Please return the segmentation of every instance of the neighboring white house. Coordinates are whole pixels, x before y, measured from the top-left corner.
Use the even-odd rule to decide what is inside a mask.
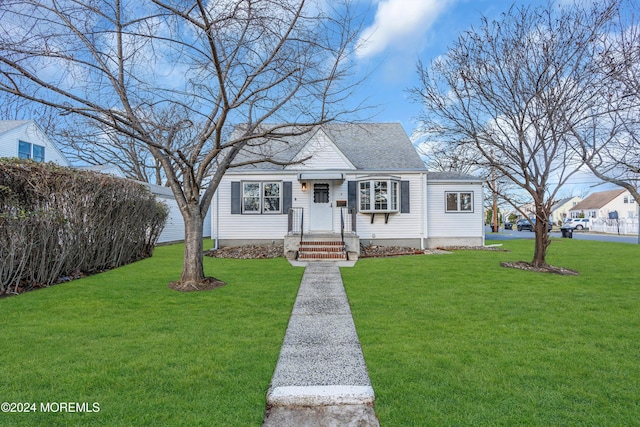
[[[558,201],[552,205],[551,210],[551,221],[555,224],[564,223],[567,218],[572,218],[568,211],[575,206],[582,200],[580,197],[575,196],[573,197],[565,198]]]
[[[73,167],[66,157],[46,135],[34,120],[14,121],[0,121],[0,157],[15,157],[44,162],[52,162],[64,166]],[[157,199],[165,203],[169,209],[169,215],[165,226],[159,238],[158,243],[165,243],[184,240],[184,224],[174,196],[169,188],[143,183],[148,186]],[[124,179],[121,169],[114,165],[99,165],[78,168],[107,174]],[[204,237],[211,236],[210,212],[204,222]]]
[[[102,173],[121,178],[126,178],[125,174],[122,171],[117,165],[109,164],[100,165],[80,166],[76,168],[80,169],[85,170]]]
[[[169,213],[165,226],[158,239],[158,243],[168,243],[184,241],[185,235],[185,228],[183,218],[172,190],[168,187],[155,185],[143,182],[139,183],[146,185],[159,201],[163,202],[168,207]],[[211,209],[203,221],[203,237],[211,237]]]
[[[622,189],[611,190],[593,193],[579,203],[572,207],[569,211],[570,217],[575,218],[583,216],[592,219],[609,219],[609,213],[617,212],[618,218],[634,218],[636,215],[636,205],[628,190]]]
[[[7,121],[0,121],[0,157],[11,158],[11,157],[27,159],[32,159],[39,162],[52,162],[64,166],[72,166],[63,154],[53,143],[35,121],[31,120],[9,120]]]
[[[356,257],[359,253],[360,244],[397,245],[424,248],[456,245],[475,246],[484,244],[482,179],[462,174],[428,172],[400,123],[369,123],[364,124],[334,124],[321,126],[302,136],[288,138],[286,142],[270,141],[264,145],[251,147],[253,157],[259,151],[277,159],[276,163],[264,162],[232,169],[225,174],[212,201],[212,236],[219,246],[236,246],[253,243],[284,242],[287,256],[302,251],[302,247],[310,242],[337,238],[344,241],[344,251]]]

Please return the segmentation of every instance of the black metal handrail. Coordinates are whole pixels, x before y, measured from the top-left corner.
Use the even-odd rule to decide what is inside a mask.
[[[345,241],[344,243],[344,230],[345,226],[344,215],[344,210],[342,207],[340,210],[341,229],[341,241],[344,248]]]
[[[300,219],[300,243],[304,242],[303,241],[304,227],[303,228],[304,222],[304,210],[303,208],[299,208],[301,212]]]

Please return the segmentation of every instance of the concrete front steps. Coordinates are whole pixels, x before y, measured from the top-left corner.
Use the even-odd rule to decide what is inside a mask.
[[[298,255],[297,259],[301,261],[310,261],[314,260],[327,261],[337,261],[348,260],[345,243],[339,240],[330,240],[324,239],[322,240],[312,240],[300,242],[298,248]]]

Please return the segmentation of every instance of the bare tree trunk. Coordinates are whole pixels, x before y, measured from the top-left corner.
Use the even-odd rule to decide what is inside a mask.
[[[535,233],[535,241],[534,256],[531,265],[538,268],[547,266],[546,259],[547,248],[551,244],[548,233],[548,226],[550,213],[548,209],[545,209],[544,198],[544,193],[539,193],[534,197],[536,210],[535,224],[533,229]]]
[[[185,229],[184,252],[183,257],[184,261],[180,281],[170,283],[170,288],[181,291],[195,291],[205,289],[208,287],[211,281],[216,279],[205,277],[203,262],[203,218],[196,203],[195,205],[189,205],[183,212],[183,216]]]
[[[546,250],[549,245],[549,240],[548,235],[547,226],[546,222],[541,221],[537,218],[534,229],[535,233],[535,241],[534,256],[532,261],[532,265],[537,268],[546,266]]]

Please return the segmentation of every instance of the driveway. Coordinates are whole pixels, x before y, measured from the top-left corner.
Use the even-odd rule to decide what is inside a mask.
[[[615,242],[638,244],[638,235],[622,235],[598,233],[594,233],[587,231],[573,231],[573,238],[579,240],[589,240]],[[502,229],[502,227],[498,233],[491,233],[491,226],[485,226],[485,239],[490,240],[532,239],[535,239],[535,233],[528,231],[506,230]],[[552,237],[562,238],[562,234],[558,228],[554,227],[550,233],[551,238]]]

